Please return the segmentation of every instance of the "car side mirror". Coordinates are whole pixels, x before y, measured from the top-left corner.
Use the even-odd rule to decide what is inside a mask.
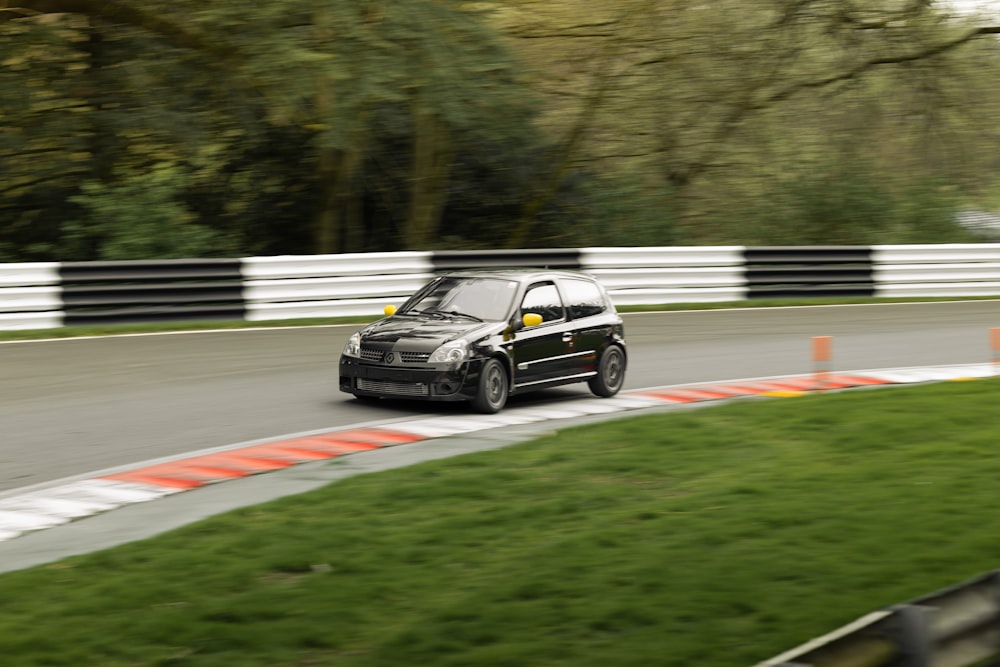
[[[505,341],[513,339],[516,332],[520,331],[527,327],[537,326],[543,322],[542,316],[534,313],[527,313],[519,319],[515,318],[508,325],[502,334]]]
[[[388,317],[390,317],[395,314],[397,310],[396,306],[390,304],[390,305],[385,306],[383,313]]]

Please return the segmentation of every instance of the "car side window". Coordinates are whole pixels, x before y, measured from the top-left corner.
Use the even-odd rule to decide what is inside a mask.
[[[541,283],[530,287],[523,298],[521,306],[521,314],[536,313],[542,317],[543,323],[557,321],[565,318],[563,305],[559,294],[554,283]]]
[[[596,315],[603,313],[607,308],[604,296],[600,288],[594,283],[584,280],[566,279],[561,282],[566,296],[570,317],[574,319]]]

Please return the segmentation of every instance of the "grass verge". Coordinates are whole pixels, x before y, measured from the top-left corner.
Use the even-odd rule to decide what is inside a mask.
[[[877,608],[913,598],[997,567],[1000,535],[990,527],[998,509],[1000,380],[984,380],[732,403],[568,429],[531,443],[347,480],[307,494],[225,514],[147,541],[0,577],[0,651],[4,665],[191,666],[510,666],[622,667],[646,665],[724,667],[753,664]]]
[[[92,326],[78,326],[33,330],[0,330],[0,341],[37,340],[43,339],[186,331],[225,330],[256,328],[345,324],[364,324],[375,320],[378,316],[374,314],[370,317],[316,318],[251,322],[245,321],[167,322],[112,324]],[[877,298],[779,299],[764,299],[734,302],[686,303],[621,306],[617,308],[621,313],[639,312],[728,309],[737,308],[754,308],[802,306],[842,305],[880,303],[898,303],[988,300],[998,300],[998,297],[962,297],[961,299],[951,298],[911,298],[899,299]]]

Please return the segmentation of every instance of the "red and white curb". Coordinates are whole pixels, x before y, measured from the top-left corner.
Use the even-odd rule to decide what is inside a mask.
[[[978,365],[891,369],[661,387],[630,392],[606,399],[583,399],[553,405],[510,408],[496,415],[461,414],[409,420],[376,427],[345,429],[226,449],[131,468],[11,496],[0,497],[0,542],[31,532],[46,529],[123,506],[152,500],[208,485],[285,468],[312,461],[328,460],[354,453],[502,427],[587,416],[618,413],[665,405],[721,400],[747,396],[785,396],[820,390],[838,390],[872,386],[993,377],[997,370],[991,363]]]

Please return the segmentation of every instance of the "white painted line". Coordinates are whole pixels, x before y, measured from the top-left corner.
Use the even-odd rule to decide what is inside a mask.
[[[919,376],[928,381],[935,381],[940,380],[944,381],[957,379],[965,377],[969,377],[968,369],[952,369],[948,370],[942,369],[928,369]]]
[[[445,437],[483,429],[482,426],[472,423],[459,421],[452,418],[431,418],[433,419],[420,420],[392,425],[392,430],[430,438]]]
[[[0,511],[0,530],[7,529],[17,529],[23,531],[39,530],[67,523],[69,519],[53,516],[20,511]]]
[[[623,412],[629,410],[630,406],[612,399],[592,398],[594,399],[584,399],[577,403],[574,403],[574,408],[583,414],[589,415],[602,414],[607,414],[617,412]]]
[[[517,418],[516,411],[512,411],[508,414],[503,412],[495,415],[487,415],[463,416],[455,420],[455,423],[464,425],[468,427],[468,431],[485,430],[515,425],[523,423],[529,423],[529,418]]]
[[[604,403],[618,407],[624,410],[638,409],[658,406],[663,404],[665,400],[656,398],[625,395],[619,395],[614,397],[599,400]]]
[[[902,384],[949,380],[964,376],[960,374],[956,374],[954,371],[929,369],[900,369],[891,371],[867,373],[866,376],[885,381]]]
[[[484,424],[484,428],[489,428],[519,425],[529,423],[534,423],[537,419],[529,415],[522,415],[515,409],[509,409],[495,415],[489,416],[481,416],[474,418],[479,422]]]
[[[41,496],[23,496],[0,501],[0,511],[28,512],[72,519],[91,515],[111,508],[105,504],[90,502],[78,499],[58,498],[53,498]]]
[[[965,365],[945,367],[932,367],[927,370],[948,370],[952,375],[951,379],[976,377],[979,378],[991,377],[995,375],[1000,368],[996,368],[991,364],[972,364],[970,365]]]
[[[120,482],[110,480],[92,479],[54,488],[50,492],[46,492],[46,496],[79,498],[101,503],[108,505],[109,509],[117,506],[156,499],[168,495],[179,492],[181,490],[165,487],[158,487]]]
[[[0,500],[0,541],[12,539],[26,532],[49,528],[67,523],[72,520],[105,512],[125,505],[154,500],[184,490],[96,479],[90,479],[20,495],[7,497]]]
[[[549,407],[537,406],[529,408],[519,409],[518,414],[532,417],[536,417],[538,421],[580,417],[583,413],[569,409],[558,407]]]
[[[967,364],[961,365],[876,369],[838,372],[838,374],[856,377],[864,377],[902,383],[949,380],[967,378],[983,378],[997,376],[997,369],[991,364]]]
[[[608,399],[590,399],[584,402],[561,404],[555,407],[508,408],[500,414],[489,416],[473,416],[439,417],[387,424],[386,427],[394,430],[432,438],[516,425],[532,423],[552,419],[569,418],[618,411],[634,407],[647,407],[658,404],[658,401],[634,400],[613,403]]]
[[[432,419],[427,420],[393,424],[391,430],[427,438],[446,437],[444,436],[457,432],[439,421]]]

